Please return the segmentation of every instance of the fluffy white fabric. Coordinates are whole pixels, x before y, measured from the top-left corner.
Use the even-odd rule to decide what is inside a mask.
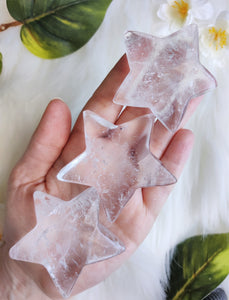
[[[166,257],[168,250],[182,240],[195,234],[203,234],[219,232],[229,232],[229,206],[228,202],[229,188],[227,181],[229,177],[229,137],[227,131],[229,127],[229,88],[227,71],[229,67],[229,53],[228,51],[224,66],[220,68],[205,56],[201,56],[202,62],[210,69],[217,79],[218,83],[218,89],[206,95],[197,111],[188,124],[195,134],[195,145],[190,159],[173,193],[164,207],[151,232],[145,241],[128,262],[101,284],[75,297],[78,300],[122,300],[126,299],[137,300],[157,300],[164,299],[163,285],[166,281],[166,271],[168,264]],[[74,120],[87,100],[114,64],[124,52],[123,33],[127,30],[136,30],[154,34],[167,34],[167,27],[158,18],[156,12],[163,0],[113,0],[101,27],[87,45],[77,52],[63,58],[54,60],[44,60],[36,57],[25,49],[20,40],[19,34],[20,28],[11,28],[4,32],[0,33],[0,51],[3,55],[3,71],[0,77],[0,137],[1,141],[0,154],[1,163],[0,176],[0,202],[5,202],[7,179],[11,169],[23,152],[48,102],[55,97],[60,97],[69,105]],[[12,20],[7,11],[5,0],[0,0],[0,23],[8,22]],[[211,0],[216,13],[222,10],[229,10],[229,0]],[[224,281],[223,286],[229,295],[228,280]]]

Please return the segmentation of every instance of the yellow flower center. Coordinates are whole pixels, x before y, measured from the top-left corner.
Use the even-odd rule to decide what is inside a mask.
[[[178,0],[180,1],[174,1],[173,5],[172,6],[178,13],[182,19],[185,19],[187,17],[189,9],[189,4],[183,0]]]
[[[218,31],[215,27],[211,27],[209,30],[209,33],[211,37],[212,43],[216,48],[217,51],[219,48],[219,47],[223,48],[227,43],[227,35],[226,30],[222,30],[221,27]]]

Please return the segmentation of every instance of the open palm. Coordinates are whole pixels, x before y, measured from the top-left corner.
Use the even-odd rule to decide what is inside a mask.
[[[47,272],[43,267],[39,265],[11,260],[8,256],[8,249],[34,227],[36,223],[33,200],[34,191],[39,190],[65,200],[70,200],[85,188],[75,184],[67,184],[57,180],[56,176],[60,169],[83,151],[85,147],[82,112],[71,132],[71,114],[66,104],[59,100],[52,100],[48,106],[37,129],[32,138],[27,150],[12,172],[9,182],[9,188],[6,217],[4,232],[5,246],[1,248],[0,291],[5,289],[5,298],[12,293],[17,293],[17,299],[25,299],[25,295],[30,295],[32,300],[41,299],[59,299],[60,297]],[[114,233],[125,245],[126,251],[120,255],[105,261],[85,266],[82,271],[73,290],[72,295],[80,292],[100,282],[127,260],[130,255],[134,252],[149,232],[166,199],[171,191],[172,185],[171,186],[157,187],[138,189],[126,206],[115,223],[109,224],[101,210],[100,221]],[[112,100],[118,88],[129,71],[125,55],[116,65],[83,109],[89,109],[115,124],[123,123],[145,113],[146,109],[133,108],[127,107],[123,112],[121,106],[114,104]],[[168,170],[178,178],[182,170],[193,143],[193,135],[190,131],[181,129],[174,135],[168,132],[160,123],[156,122],[151,138],[151,150],[162,162]],[[200,100],[196,99],[190,102],[183,124],[191,114]],[[16,284],[17,290],[13,289]]]

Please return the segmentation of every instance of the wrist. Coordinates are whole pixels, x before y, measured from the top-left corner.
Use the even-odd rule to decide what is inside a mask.
[[[26,292],[26,287],[27,285],[24,279],[24,276],[21,282],[17,279],[19,275],[20,279],[22,274],[18,274],[17,277],[13,275],[13,272],[17,272],[18,270],[17,266],[14,266],[9,257],[8,252],[8,248],[6,244],[4,244],[0,249],[0,294],[2,295],[2,299],[5,300],[12,299],[12,300],[16,299],[16,297],[21,300],[24,292],[24,296],[27,296],[28,292],[27,290]],[[20,269],[19,272],[21,273]]]
[[[6,248],[6,244],[4,243],[0,248],[0,294],[1,294],[3,299],[6,300],[6,299],[10,299],[10,295],[12,283],[12,279],[9,272],[7,271],[7,267]]]
[[[42,299],[46,300],[51,298],[46,297],[38,288],[35,284],[22,270],[16,261],[14,261],[9,257],[8,252],[8,248],[5,243],[0,249],[0,294],[2,300],[20,300],[29,299],[38,300]]]

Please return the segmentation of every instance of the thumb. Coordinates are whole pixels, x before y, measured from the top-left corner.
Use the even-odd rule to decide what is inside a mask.
[[[59,156],[69,137],[71,129],[71,114],[66,104],[60,100],[55,99],[51,101],[47,107],[39,124],[35,132],[32,137],[28,147],[25,153],[14,169],[11,176],[13,177],[13,184],[17,186],[20,185],[38,181],[42,182],[47,173]]]

